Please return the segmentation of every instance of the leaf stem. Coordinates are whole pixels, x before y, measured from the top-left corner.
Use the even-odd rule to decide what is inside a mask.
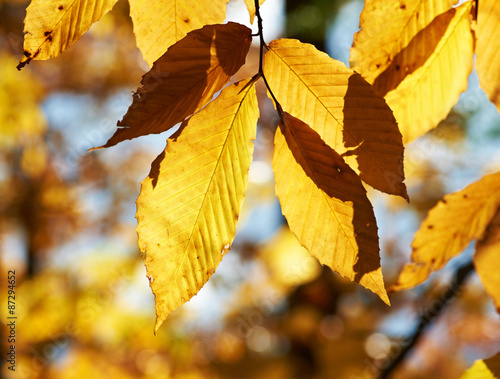
[[[459,293],[462,285],[468,276],[475,268],[472,261],[457,269],[451,284],[443,293],[440,297],[440,301],[432,304],[423,312],[418,325],[412,336],[408,337],[407,341],[402,348],[399,353],[390,364],[379,372],[378,379],[387,379],[394,369],[407,355],[417,343],[428,325],[441,314],[451,300],[456,297]]]
[[[272,91],[270,87],[264,74],[263,67],[263,55],[264,57],[263,50],[265,45],[267,49],[267,45],[264,40],[263,33],[263,23],[262,18],[260,12],[260,7],[259,0],[255,0],[255,13],[257,18],[258,26],[258,32],[255,36],[259,36],[260,43],[259,58],[259,74],[262,78],[275,104],[280,120],[283,121],[283,111],[281,106]]]

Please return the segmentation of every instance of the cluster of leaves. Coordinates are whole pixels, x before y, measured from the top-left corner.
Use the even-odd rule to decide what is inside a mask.
[[[243,66],[252,41],[251,29],[235,23],[220,24],[224,19],[227,0],[219,0],[202,7],[197,1],[161,0],[148,7],[140,0],[129,0],[138,46],[151,66],[115,134],[101,147],[110,147],[125,140],[166,131],[181,123],[179,130],[169,138],[164,152],[154,161],[137,202],[139,244],[156,301],[156,331],[168,314],[190,299],[207,282],[232,244],[246,187],[259,114],[255,84],[263,79],[281,119],[276,131],[273,164],[277,195],[291,230],[306,249],[323,264],[366,287],[389,303],[382,277],[376,221],[363,182],[380,191],[407,199],[403,168],[403,146],[436,126],[448,113],[466,87],[474,53],[480,82],[492,102],[500,109],[500,70],[496,46],[488,42],[499,38],[500,5],[493,0],[467,1],[457,7],[457,0],[384,1],[366,0],[360,23],[361,30],[355,35],[349,68],[313,47],[297,40],[281,39],[264,44],[259,1],[246,0],[251,20],[258,16],[261,57],[258,74],[230,85],[231,77]],[[499,276],[490,270],[498,260],[500,190],[500,173],[493,173],[457,193],[446,196],[431,212],[413,241],[413,262],[405,268],[393,290],[409,289],[425,280],[432,271],[442,268],[448,260],[460,253],[473,238],[478,240],[475,264],[486,288],[499,307]],[[52,2],[33,0],[26,13],[24,56],[18,68],[33,60],[55,57],[84,34],[92,24],[112,8],[116,0],[89,3],[82,0]],[[465,221],[456,224],[457,214]]]

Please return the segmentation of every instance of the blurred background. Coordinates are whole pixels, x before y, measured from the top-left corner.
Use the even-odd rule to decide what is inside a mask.
[[[422,285],[413,290],[391,295],[392,308],[383,304],[378,297],[323,267],[302,248],[288,230],[275,194],[271,160],[277,116],[262,87],[258,88],[261,114],[249,185],[234,245],[206,286],[188,303],[170,315],[154,337],[155,305],[136,242],[135,198],[154,158],[163,150],[168,134],[143,137],[106,150],[86,151],[102,144],[111,136],[131,102],[133,93],[148,68],[136,46],[126,0],[119,0],[113,10],[91,28],[80,41],[56,59],[33,62],[20,72],[15,69],[22,54],[23,22],[28,0],[0,0],[0,220],[2,347],[0,376],[22,378],[249,378],[370,378],[386,367],[408,341],[424,308],[438,304],[457,267],[471,258],[472,246]],[[409,260],[412,237],[428,211],[444,194],[461,189],[489,172],[500,170],[500,115],[480,89],[474,72],[469,79],[469,88],[446,119],[435,130],[406,147],[405,156],[406,181],[411,202],[368,189],[378,221],[383,271],[387,286],[394,283],[402,265]],[[393,378],[455,378],[475,360],[493,355],[500,349],[500,321],[478,278],[474,274],[440,318],[432,324],[414,351],[393,371]],[[353,35],[358,29],[362,0],[267,0],[262,9],[266,42],[279,37],[296,38],[311,43],[347,64]],[[6,322],[7,270],[16,270],[16,376],[6,369],[7,331]],[[230,0],[227,19],[249,25],[249,17],[243,0]],[[246,64],[236,76],[236,80],[257,73],[258,45],[254,42]]]

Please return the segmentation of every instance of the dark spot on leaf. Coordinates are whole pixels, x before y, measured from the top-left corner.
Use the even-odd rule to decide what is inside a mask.
[[[402,10],[406,9],[406,5],[404,4],[403,3],[400,7],[400,9],[404,9]]]
[[[431,263],[433,266],[436,261],[436,259],[434,258],[431,259]]]
[[[400,66],[398,65],[395,66],[396,71],[399,71],[400,70]]]
[[[58,10],[63,10],[64,9],[63,5],[60,5],[58,8]]]
[[[51,40],[52,42],[52,36],[50,35],[45,39],[50,42]]]
[[[442,203],[445,204],[447,204],[447,200],[443,199],[442,198]]]
[[[188,23],[190,22],[190,19],[189,18],[185,18],[184,20],[183,18],[183,22]]]
[[[434,227],[434,225],[428,225],[427,228],[429,229],[433,229]]]
[[[468,198],[468,195],[467,194],[463,194],[463,198],[466,199]]]
[[[44,34],[44,36],[48,36],[52,33],[49,31],[45,31]]]
[[[25,51],[23,52],[24,56],[29,57],[31,54],[27,51]]]
[[[380,68],[380,64],[376,64],[376,67],[377,69]]]

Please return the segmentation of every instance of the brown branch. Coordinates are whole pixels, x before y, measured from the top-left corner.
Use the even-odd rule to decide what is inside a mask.
[[[282,113],[283,113],[281,106],[272,91],[268,83],[263,71],[263,50],[264,46],[267,46],[264,40],[263,33],[263,25],[262,18],[260,14],[260,7],[259,0],[255,0],[255,14],[257,18],[258,26],[258,31],[257,36],[259,36],[260,43],[259,58],[259,74],[262,78],[275,104],[280,120],[283,121],[283,117]]]
[[[458,268],[451,284],[442,294],[438,303],[431,306],[422,314],[420,321],[415,331],[412,336],[408,338],[408,341],[395,358],[389,365],[379,372],[378,379],[387,379],[398,364],[404,360],[407,355],[417,343],[428,325],[442,313],[450,301],[456,297],[460,293],[460,288],[469,275],[475,269],[472,261]]]

